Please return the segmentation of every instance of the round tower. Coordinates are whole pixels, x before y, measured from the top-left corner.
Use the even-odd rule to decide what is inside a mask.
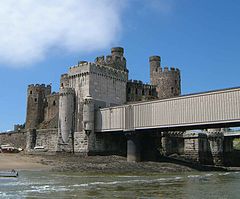
[[[159,56],[151,56],[150,58],[149,56],[150,70],[150,80],[152,85],[156,85],[158,83],[156,82],[155,82],[157,78],[155,77],[158,76],[158,72],[161,68],[161,57]]]
[[[173,97],[178,96],[181,94],[181,83],[180,70],[176,68],[172,68],[164,67],[164,69],[162,69],[161,64],[161,58],[158,56],[152,56],[149,58],[150,66],[150,74],[151,84],[156,86],[156,89],[158,96],[159,99],[169,98]]]
[[[111,49],[111,55],[114,56],[123,57],[124,52],[124,48],[120,47],[115,47]]]
[[[27,91],[27,109],[26,124],[25,128],[28,129],[30,129],[37,128],[40,123],[44,120],[44,108],[46,105],[46,96],[50,94],[51,94],[51,86],[49,85],[45,86],[44,84],[38,85],[40,84],[32,85],[34,84],[30,85],[29,84]]]
[[[87,96],[84,100],[83,113],[83,123],[84,129],[87,135],[88,134],[89,134],[94,131],[94,102],[92,97],[91,96]]]
[[[65,88],[69,86],[69,79],[68,74],[63,74],[61,75],[60,84],[60,88]]]
[[[62,139],[63,143],[67,143],[69,139],[69,137],[73,131],[74,113],[74,90],[71,88],[61,88],[59,94],[59,135]]]

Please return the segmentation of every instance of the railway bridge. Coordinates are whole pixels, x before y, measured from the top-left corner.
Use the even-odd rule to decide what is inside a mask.
[[[235,127],[240,126],[240,87],[236,88],[232,88],[180,96],[168,99],[158,100],[136,103],[113,107],[99,109],[95,114],[95,132],[101,134],[99,133],[113,132],[127,135],[127,154],[129,162],[132,160],[137,161],[139,158],[139,148],[138,135],[143,134],[150,134],[153,132],[176,131],[184,132],[187,130],[199,129],[220,128]],[[224,135],[227,137],[231,137],[231,135]]]

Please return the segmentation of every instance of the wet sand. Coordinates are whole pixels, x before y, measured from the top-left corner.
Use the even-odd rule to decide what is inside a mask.
[[[0,170],[13,170],[11,169],[20,170],[50,170],[51,168],[51,166],[40,163],[41,158],[37,156],[29,156],[18,153],[17,154],[5,153],[0,153]]]

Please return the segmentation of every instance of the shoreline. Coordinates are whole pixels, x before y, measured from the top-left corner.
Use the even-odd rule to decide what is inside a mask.
[[[31,171],[38,170],[44,170],[60,172],[76,172],[101,173],[105,174],[110,173],[114,174],[129,173],[133,174],[136,173],[164,173],[185,172],[194,171],[194,169],[186,166],[178,165],[173,163],[159,162],[127,162],[125,157],[113,155],[109,156],[83,156],[68,154],[62,154],[46,155],[44,154],[32,155],[21,153],[17,153],[13,154],[9,153],[0,153],[0,170],[10,170],[14,169],[19,171],[20,170],[27,170]]]
[[[230,168],[223,167],[217,170],[210,166],[208,170],[202,169],[198,169],[201,167],[193,167],[193,165],[185,165],[172,162],[162,161],[164,162],[153,162],[149,161],[143,162],[127,162],[125,157],[113,155],[109,156],[82,156],[70,154],[58,154],[50,155],[44,154],[32,155],[21,153],[12,154],[10,153],[0,153],[0,170],[12,170],[12,169],[20,171],[20,170],[35,171],[44,170],[58,172],[75,172],[107,174],[137,174],[141,173],[151,175],[155,173],[160,173],[164,174],[169,173],[178,173],[198,171],[239,171],[240,169],[237,167],[233,168],[229,167]],[[201,168],[207,168],[209,167],[203,166]]]
[[[49,170],[52,168],[48,165],[44,165],[39,162],[40,161],[40,157],[35,156],[35,157],[28,156],[20,153],[0,153],[0,170],[3,171],[8,171],[13,169],[16,170],[38,170]]]

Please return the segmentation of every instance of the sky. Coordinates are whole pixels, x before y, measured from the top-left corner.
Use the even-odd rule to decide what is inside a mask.
[[[240,27],[239,23],[240,15],[240,1],[236,0],[151,0],[45,0],[38,1],[33,0],[9,0],[0,2],[0,78],[1,82],[0,107],[0,132],[12,129],[14,124],[24,124],[26,116],[26,107],[27,85],[32,84],[52,84],[53,91],[57,92],[59,88],[60,75],[67,72],[69,67],[78,63],[78,61],[84,60],[93,62],[95,57],[110,54],[111,47],[119,46],[124,47],[129,71],[129,79],[141,80],[146,83],[150,81],[148,56],[160,55],[162,59],[162,66],[177,67],[181,70],[182,94],[187,94],[240,86],[240,66],[239,62],[240,56]]]

